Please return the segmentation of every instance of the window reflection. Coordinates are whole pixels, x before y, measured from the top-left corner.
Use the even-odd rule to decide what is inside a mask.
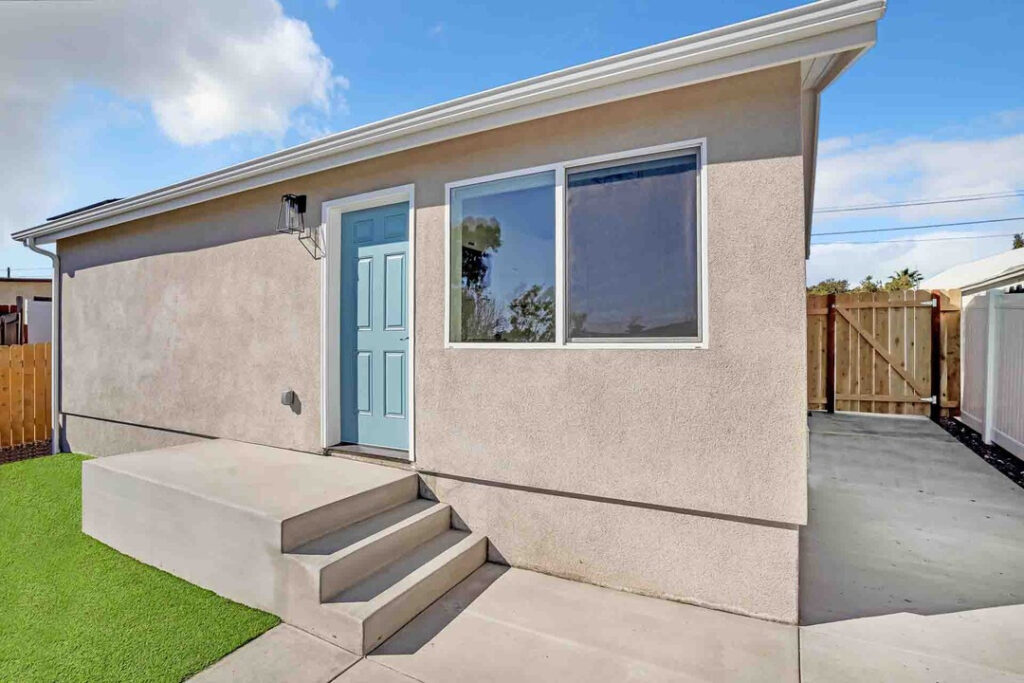
[[[457,342],[553,342],[555,337],[554,255],[555,235],[554,171],[482,183],[453,189],[451,197],[451,306],[450,339]]]
[[[568,329],[570,339],[698,339],[698,291],[697,160],[694,154],[570,172],[567,176]]]

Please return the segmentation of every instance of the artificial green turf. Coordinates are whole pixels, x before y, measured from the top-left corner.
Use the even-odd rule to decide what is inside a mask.
[[[235,603],[122,554],[81,533],[81,462],[88,458],[72,453],[0,465],[0,681],[180,681],[279,623],[278,617]]]

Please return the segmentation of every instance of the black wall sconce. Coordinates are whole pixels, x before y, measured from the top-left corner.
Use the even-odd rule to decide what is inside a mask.
[[[305,195],[286,194],[282,196],[277,232],[297,235],[299,242],[316,261],[324,257],[323,243],[321,236],[321,225],[306,227],[305,218],[307,199]]]

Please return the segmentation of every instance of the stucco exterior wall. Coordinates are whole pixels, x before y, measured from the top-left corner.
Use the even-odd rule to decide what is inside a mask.
[[[488,522],[513,563],[571,576],[572,553],[586,555],[590,580],[790,620],[796,610],[796,527],[806,520],[806,466],[803,181],[799,68],[793,65],[609,104],[391,155],[60,241],[64,276],[64,410],[76,415],[311,451],[320,449],[320,267],[292,237],[273,235],[282,192],[306,193],[312,222],[322,201],[410,183],[416,185],[415,266],[415,466],[423,472],[576,496],[565,523],[493,526],[497,515],[517,518],[522,496],[476,496],[468,516]],[[444,349],[444,183],[566,160],[695,138],[707,138],[710,349],[700,350]],[[666,560],[629,563],[610,544],[587,545],[611,517],[617,520],[616,537],[626,539],[631,524],[648,525],[632,547]],[[579,513],[583,496],[663,509],[653,523],[630,507],[627,515]],[[714,591],[715,558],[733,557],[732,588]],[[279,403],[282,390],[295,389],[303,406],[298,412]],[[544,549],[545,542],[569,548],[560,555]],[[700,547],[686,541],[680,529],[691,529]],[[653,542],[663,534],[672,550]],[[90,453],[89,442],[69,445]]]
[[[668,510],[495,486],[429,475],[424,475],[423,496],[450,503],[456,525],[489,536],[489,560],[617,589],[791,623],[798,619],[799,532],[797,526],[756,523],[747,520],[681,513]]]
[[[200,436],[145,427],[71,415],[63,415],[63,428],[65,443],[64,449],[92,456],[99,457],[180,445],[201,440]]]

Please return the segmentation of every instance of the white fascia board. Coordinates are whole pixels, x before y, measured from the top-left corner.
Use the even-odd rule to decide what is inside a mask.
[[[18,241],[33,237],[42,244],[328,169],[437,142],[596,105],[846,51],[868,49],[876,40],[875,24],[885,12],[885,0],[824,0],[808,5],[521,81],[342,132],[169,186],[19,231],[11,236]]]
[[[981,281],[965,285],[960,288],[963,295],[973,294],[995,288],[999,288],[1024,283],[1024,264],[1010,269],[994,276],[992,276]]]

